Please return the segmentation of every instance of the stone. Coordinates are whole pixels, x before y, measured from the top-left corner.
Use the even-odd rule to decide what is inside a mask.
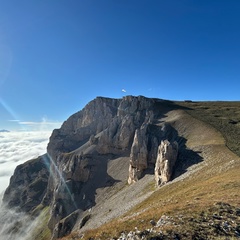
[[[130,184],[135,182],[141,177],[143,170],[147,168],[148,164],[147,162],[148,158],[147,139],[146,130],[147,132],[147,125],[145,124],[143,125],[142,125],[140,129],[136,129],[133,142],[131,149],[130,159],[129,174],[128,183]]]
[[[154,220],[150,220],[150,224],[153,226],[156,226],[156,222]]]
[[[65,236],[69,234],[76,223],[77,220],[80,212],[81,211],[77,210],[75,211],[57,223],[55,227],[53,232],[52,239],[53,240],[64,237]]]
[[[159,186],[168,182],[171,178],[175,163],[176,163],[178,152],[178,143],[175,141],[171,143],[167,140],[161,141],[161,144],[159,145],[157,158],[155,166],[155,178],[157,186]]]

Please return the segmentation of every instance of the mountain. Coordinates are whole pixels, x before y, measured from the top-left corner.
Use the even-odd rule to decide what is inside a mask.
[[[0,131],[1,132],[10,132],[10,131],[3,129],[1,130]]]
[[[188,101],[180,102],[142,97],[127,96],[120,99],[98,97],[89,103],[80,111],[69,117],[59,129],[55,129],[51,135],[46,154],[36,159],[31,160],[17,167],[2,200],[10,208],[19,207],[31,216],[40,216],[39,226],[30,239],[56,239],[65,237],[64,239],[198,239],[209,239],[240,236],[240,223],[239,194],[240,180],[239,176],[240,158],[239,136],[240,130],[240,102],[196,102]]]

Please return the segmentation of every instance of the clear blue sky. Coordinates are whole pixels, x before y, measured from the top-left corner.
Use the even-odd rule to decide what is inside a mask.
[[[0,129],[4,128],[17,129],[21,124],[27,126],[27,122],[37,123],[42,121],[47,122],[63,121],[73,113],[81,109],[89,101],[98,96],[102,96],[118,98],[127,95],[141,95],[160,98],[178,100],[190,99],[195,100],[240,100],[240,1],[236,0],[116,0],[20,0],[0,0]],[[19,120],[14,122],[8,120]],[[125,89],[126,93],[121,90]]]

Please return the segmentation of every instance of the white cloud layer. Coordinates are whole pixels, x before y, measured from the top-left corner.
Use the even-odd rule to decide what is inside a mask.
[[[18,125],[21,128],[19,129],[30,131],[48,131],[52,130],[56,128],[60,128],[62,122],[56,121],[52,121],[44,117],[40,120],[42,121],[22,121],[15,119],[8,120],[8,122],[14,123]]]
[[[0,240],[21,240],[32,239],[31,235],[38,226],[39,224],[40,217],[35,219],[35,220],[31,219],[31,217],[24,213],[12,208],[12,209],[7,208],[3,205],[1,205],[0,208],[0,226],[1,224],[0,231]],[[16,230],[17,227],[17,232]]]
[[[35,158],[42,154],[46,153],[46,148],[52,131],[33,131],[29,132],[6,132],[0,133],[0,200],[0,240],[21,240],[30,239],[31,233],[37,227],[38,223],[38,219],[33,220],[25,214],[14,209],[7,209],[1,202],[3,195],[4,190],[5,190],[9,183],[10,178],[14,171],[17,165],[21,164],[30,159]],[[19,225],[18,232],[12,230]]]
[[[46,153],[46,148],[52,131],[33,131],[31,132],[18,132],[0,133],[0,183],[1,181],[0,188],[0,194],[5,190],[9,183],[10,178],[13,173],[16,166],[23,163],[28,160],[35,158],[42,154]]]

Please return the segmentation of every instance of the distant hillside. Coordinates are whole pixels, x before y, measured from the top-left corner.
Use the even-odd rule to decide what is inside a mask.
[[[1,132],[10,132],[10,131],[3,129],[1,130],[0,131]]]
[[[240,102],[195,102],[189,101],[181,102],[147,98],[142,96],[127,96],[121,99],[115,99],[99,97],[90,102],[80,111],[69,117],[60,128],[53,131],[48,145],[47,154],[18,166],[5,193],[3,201],[9,208],[18,207],[32,216],[40,214],[38,227],[31,236],[31,240],[64,239],[126,239],[130,240],[153,239],[233,239],[240,237],[240,179],[239,175],[240,165],[240,134],[239,130],[240,116]]]
[[[239,142],[240,130],[240,101],[228,101],[230,102],[224,101],[210,101],[208,102],[180,102],[177,104],[188,108],[187,113],[194,117],[211,125],[219,131],[221,132],[225,139],[227,146],[240,157],[240,146]]]

